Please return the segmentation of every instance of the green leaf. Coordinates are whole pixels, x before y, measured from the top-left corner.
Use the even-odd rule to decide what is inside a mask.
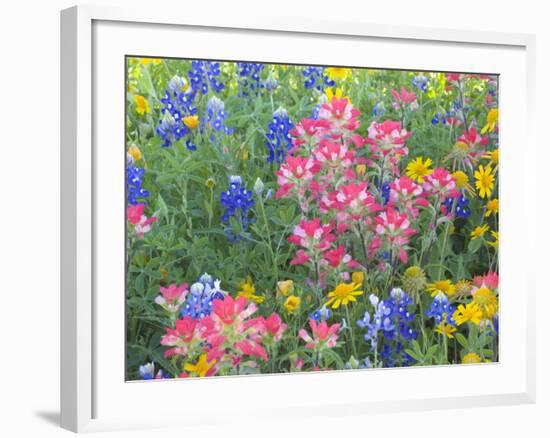
[[[459,344],[466,349],[468,348],[468,342],[462,333],[455,333],[455,337]]]

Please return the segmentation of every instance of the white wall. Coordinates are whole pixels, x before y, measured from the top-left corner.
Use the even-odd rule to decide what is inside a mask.
[[[15,2],[3,2],[0,12],[0,195],[0,410],[0,430],[5,437],[32,436],[46,437],[69,435],[57,428],[59,372],[59,110],[59,10],[72,5],[73,1],[57,0],[45,1],[28,0]],[[188,1],[183,0],[127,1],[95,1],[99,4],[118,4],[155,7],[202,8],[206,14],[214,7],[236,14],[242,8],[257,9],[259,14],[288,15],[346,21],[363,20],[369,22],[537,33],[538,114],[540,147],[538,158],[533,157],[533,169],[538,165],[539,185],[540,245],[547,247],[550,241],[543,231],[547,224],[541,210],[549,199],[544,166],[549,156],[546,132],[550,94],[546,83],[550,58],[550,33],[543,1],[483,2],[478,0],[444,1],[381,0],[295,1],[277,0],[262,3],[232,0]],[[549,430],[544,415],[550,412],[548,373],[548,342],[545,336],[549,300],[545,281],[548,268],[542,259],[526,254],[538,267],[540,274],[538,304],[538,404],[529,406],[368,416],[364,418],[286,423],[281,419],[281,429],[265,431],[249,430],[244,424],[239,429],[239,436],[274,436],[284,434],[291,436],[344,436],[351,434],[386,436],[505,436],[518,434],[537,426],[544,432]],[[153,436],[153,432],[114,433],[107,436]],[[200,432],[182,431],[207,437],[215,433],[211,428]],[[526,212],[526,226],[533,223],[532,212]]]

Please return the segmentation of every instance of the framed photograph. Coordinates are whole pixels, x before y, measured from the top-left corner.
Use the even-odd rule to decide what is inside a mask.
[[[74,431],[100,430],[202,424],[214,413],[222,426],[237,413],[266,423],[299,410],[309,416],[518,403],[534,402],[534,271],[523,255],[534,248],[534,226],[524,212],[533,206],[535,175],[527,160],[535,150],[531,118],[534,89],[534,36],[397,27],[359,23],[326,23],[251,17],[222,17],[90,7],[75,7],[62,12],[62,426]]]

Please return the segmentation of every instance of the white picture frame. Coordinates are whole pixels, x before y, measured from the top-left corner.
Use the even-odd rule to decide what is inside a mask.
[[[507,148],[506,140],[523,138],[522,153],[536,150],[533,123],[534,91],[535,38],[531,35],[379,25],[357,22],[325,22],[280,18],[254,17],[241,14],[230,17],[202,16],[187,9],[183,12],[152,9],[145,11],[107,7],[77,6],[61,12],[61,373],[61,426],[76,432],[178,425],[154,412],[149,415],[127,413],[108,408],[107,397],[113,405],[122,403],[121,392],[106,393],[105,387],[116,385],[104,377],[109,366],[113,367],[116,379],[121,370],[105,361],[105,354],[97,354],[105,343],[105,324],[101,330],[97,328],[97,319],[124,318],[124,314],[112,316],[102,310],[104,301],[97,300],[98,286],[102,289],[102,259],[98,259],[99,252],[106,251],[104,241],[98,242],[98,227],[105,210],[96,208],[103,202],[101,178],[106,179],[106,173],[98,173],[98,166],[104,170],[105,153],[98,158],[96,141],[109,137],[110,130],[97,131],[96,123],[103,123],[98,109],[104,102],[96,90],[103,70],[93,63],[105,48],[105,39],[110,38],[114,57],[131,49],[116,44],[131,27],[147,28],[149,32],[175,32],[178,28],[219,35],[232,31],[261,38],[268,33],[272,38],[293,37],[352,39],[359,44],[364,41],[439,47],[443,50],[449,43],[466,53],[481,50],[480,57],[493,51],[504,59],[506,49],[525,61],[515,65],[518,75],[509,78],[524,78],[510,92],[515,109],[503,102],[503,150]],[[480,393],[454,392],[425,395],[419,390],[385,397],[357,395],[347,403],[323,404],[314,393],[298,405],[311,415],[340,415],[345,412],[360,415],[364,412],[394,412],[400,410],[529,403],[535,400],[535,348],[534,269],[519,260],[518,251],[535,247],[535,226],[524,233],[523,243],[505,235],[512,236],[520,220],[518,211],[502,196],[502,216],[509,218],[502,225],[503,267],[509,266],[516,261],[514,278],[504,275],[503,280],[515,281],[521,291],[517,294],[516,338],[502,336],[503,349],[509,341],[519,346],[513,367],[499,376],[502,392],[489,385]],[[253,391],[258,384],[312,388],[319,383],[351,388],[359,374],[346,372],[309,375],[242,377],[183,382],[160,382],[147,386],[121,381],[119,386],[130,391],[123,397],[134,398],[140,392],[153,399],[171,391],[170,385],[188,384],[187,390],[213,392],[222,387],[226,390]],[[531,199],[536,176],[521,165],[515,176],[523,180],[514,193],[506,181],[506,164],[521,158],[517,150],[509,149],[510,155],[503,154],[502,165],[503,191],[510,190],[509,200]],[[463,378],[477,373],[487,381],[489,373],[473,367],[452,370],[448,366],[415,371],[415,379],[421,381],[429,376],[444,379],[447,372]],[[276,411],[252,407],[248,415],[265,422],[273,421],[275,413],[290,412],[296,404],[289,403]],[[124,337],[122,326],[113,322],[108,328],[116,332],[117,343],[105,348],[104,352],[113,351]],[[366,372],[392,373],[395,379],[408,370],[379,370]],[[506,121],[511,119],[512,110],[520,126],[507,129]],[[507,334],[506,304],[503,300],[502,331]],[[231,412],[220,412],[219,422],[230,421]],[[494,374],[506,368],[506,362],[494,365]],[[434,71],[443,58],[431,60]],[[102,22],[106,24],[104,37],[98,30]],[[158,55],[168,56],[171,49],[167,47]],[[189,421],[203,421],[198,414]],[[122,140],[114,133],[113,144]],[[198,44],[192,56],[202,47]],[[103,181],[103,186],[113,183]]]

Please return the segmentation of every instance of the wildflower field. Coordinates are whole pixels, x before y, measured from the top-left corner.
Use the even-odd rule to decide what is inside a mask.
[[[127,268],[126,312],[127,328],[126,375],[128,380],[177,378],[494,362],[498,362],[498,77],[478,74],[402,71],[355,68],[127,57],[126,118],[126,246]]]

